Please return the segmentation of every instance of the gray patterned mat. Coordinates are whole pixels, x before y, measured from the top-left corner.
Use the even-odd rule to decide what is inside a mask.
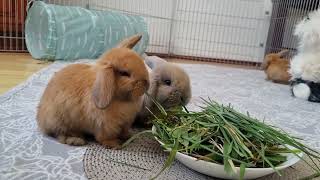
[[[122,150],[115,150],[107,149],[97,144],[92,144],[88,147],[84,156],[84,169],[88,179],[99,180],[111,179],[114,180],[148,180],[155,176],[162,168],[169,153],[165,153],[157,141],[144,135],[142,138],[138,138]],[[188,168],[176,160],[170,169],[164,171],[157,179],[160,180],[217,180],[219,179],[203,175],[193,170]],[[311,175],[313,172],[302,160],[294,166],[281,171],[282,177],[275,173],[256,179],[259,180],[294,180]]]
[[[105,180],[103,179],[122,180],[128,179],[133,180],[148,180],[156,175],[161,169],[167,157],[167,155],[155,140],[146,137],[138,139],[122,150],[114,150],[103,148],[102,146],[95,144],[89,146],[84,156],[84,167],[86,175],[90,179],[94,179]],[[206,179],[212,179],[189,169],[177,161],[171,168],[160,175],[157,179],[162,180],[181,179],[185,180]]]
[[[53,73],[57,71],[69,63],[66,62],[56,62],[47,68],[33,75],[29,80],[0,97],[0,180],[17,179],[86,179],[82,164],[83,156],[87,147],[73,147],[57,143],[55,140],[43,136],[37,129],[35,117],[37,104],[46,85]],[[196,105],[200,103],[200,96],[204,97],[208,96],[220,102],[227,103],[231,103],[239,110],[244,111],[248,110],[251,114],[261,118],[265,118],[267,122],[280,127],[294,135],[304,138],[306,143],[320,151],[320,104],[313,103],[293,98],[290,93],[288,86],[273,84],[264,80],[264,74],[260,71],[236,69],[219,67],[204,65],[181,65],[190,75],[192,83],[193,97],[189,105],[189,109],[196,110]]]

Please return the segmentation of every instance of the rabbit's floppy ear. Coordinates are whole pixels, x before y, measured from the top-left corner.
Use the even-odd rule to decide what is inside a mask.
[[[147,91],[150,96],[154,98],[156,98],[156,96],[158,92],[159,87],[157,86],[159,86],[158,81],[159,83],[160,76],[159,72],[155,71],[152,71],[150,74],[150,85],[148,91]],[[146,107],[151,108],[151,107],[153,103],[152,99],[148,96],[144,96],[144,102]]]
[[[265,60],[261,63],[260,69],[261,67],[261,70],[266,70],[268,65],[269,64],[267,59],[263,59]]]
[[[131,49],[141,40],[142,36],[141,34],[138,34],[134,35],[126,39],[125,39],[118,44],[117,47],[118,48],[127,48]]]
[[[270,53],[272,54],[267,54],[264,59],[262,63],[261,64],[260,68],[262,69],[260,70],[266,70],[268,67],[270,63],[270,62],[273,58],[274,54]]]
[[[103,109],[107,107],[111,101],[112,100],[115,89],[115,83],[114,85],[115,79],[113,69],[111,65],[105,65],[103,66],[98,66],[98,69],[96,74],[96,78],[93,86],[92,93],[93,100],[97,108]]]

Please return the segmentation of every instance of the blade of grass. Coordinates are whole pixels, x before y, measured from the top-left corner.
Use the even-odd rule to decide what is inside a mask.
[[[167,159],[166,160],[165,164],[161,170],[155,177],[151,178],[151,180],[153,180],[157,178],[162,172],[171,166],[173,162],[174,162],[178,147],[179,144],[177,140],[174,145],[174,146],[170,152],[170,153]]]
[[[240,168],[240,172],[239,176],[240,174],[239,179],[242,180],[244,179],[245,171],[246,166],[242,163],[241,162]]]
[[[122,144],[121,148],[124,148],[125,147],[133,141],[139,137],[145,134],[151,134],[152,136],[152,131],[150,130],[147,130],[140,132],[136,134],[129,138],[126,142]]]
[[[145,93],[148,97],[148,99],[149,97],[152,101],[157,107],[163,115],[167,116],[167,114],[165,110],[160,104],[160,103],[155,100],[152,96],[147,93]]]
[[[229,152],[230,146],[231,145],[227,142],[225,142],[223,146],[224,164],[224,169],[228,174],[232,174],[236,173],[234,172],[228,157],[229,155],[228,150]]]

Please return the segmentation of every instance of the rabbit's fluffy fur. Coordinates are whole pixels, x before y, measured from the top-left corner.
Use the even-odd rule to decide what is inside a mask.
[[[310,97],[320,97],[320,94],[318,94],[318,89],[312,89],[318,85],[310,87],[307,83],[296,83],[299,81],[309,82],[309,84],[315,84],[320,83],[320,10],[317,10],[308,14],[308,16],[302,20],[296,25],[294,33],[298,38],[299,42],[298,51],[297,55],[291,60],[289,73],[291,74],[292,78],[292,92],[294,96],[298,97],[303,99],[310,100]]]
[[[56,73],[47,86],[41,99],[38,107],[37,120],[39,128],[46,134],[50,135],[57,138],[62,143],[73,145],[82,145],[86,143],[83,135],[87,134],[93,135],[98,142],[106,147],[115,148],[119,148],[121,144],[121,140],[128,138],[130,128],[136,115],[139,111],[143,102],[142,96],[147,90],[149,86],[149,76],[147,70],[141,57],[133,51],[127,48],[132,48],[142,37],[138,35],[129,38],[132,42],[125,42],[118,47],[113,49],[101,56],[95,65],[81,64],[73,64],[66,67]]]
[[[294,33],[298,37],[299,41],[298,54],[295,56],[293,58],[290,65],[290,73],[293,79],[296,78],[301,78],[305,80],[312,81],[317,83],[320,82],[320,10],[310,13],[307,18],[304,19],[297,24]]]
[[[176,65],[172,63],[166,61],[156,56],[145,56],[145,62],[150,71],[150,87],[147,93],[156,100],[166,109],[179,105],[186,105],[189,101],[191,97],[191,93],[190,80],[188,75],[183,69]],[[137,120],[139,124],[144,124],[148,123],[148,117],[150,114],[148,109],[154,112],[158,109],[153,102],[152,99],[145,95],[144,96],[144,102],[141,110],[138,115]]]
[[[288,50],[284,50],[277,53],[271,53],[267,55],[266,56],[264,61],[262,64],[262,68],[265,72],[267,77],[265,78],[268,80],[270,80],[276,83],[288,84],[290,79],[290,74],[288,73],[289,67],[289,60],[285,58],[284,57]]]

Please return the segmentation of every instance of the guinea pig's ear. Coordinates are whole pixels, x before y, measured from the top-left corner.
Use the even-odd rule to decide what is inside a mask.
[[[127,48],[131,49],[141,40],[142,36],[141,34],[138,34],[134,35],[126,39],[125,39],[118,44],[117,47],[118,48]]]
[[[112,100],[115,89],[115,83],[114,85],[115,80],[114,73],[113,69],[111,65],[106,65],[102,66],[98,66],[98,69],[96,74],[96,78],[93,86],[92,93],[93,100],[97,108],[103,109],[107,107],[111,101]]]

